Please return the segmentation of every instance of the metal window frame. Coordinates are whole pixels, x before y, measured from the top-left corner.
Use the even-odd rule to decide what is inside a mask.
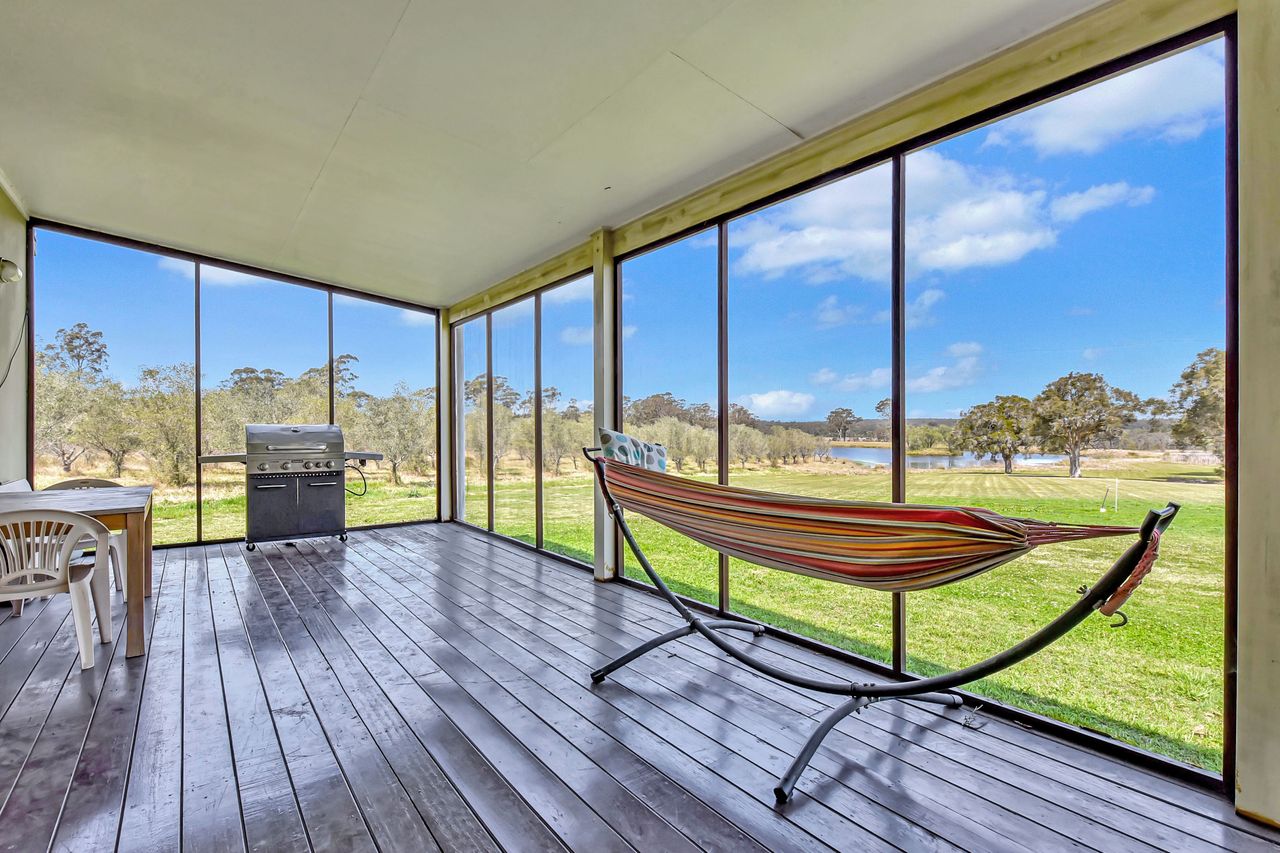
[[[440,473],[440,419],[442,412],[440,397],[440,310],[435,307],[356,290],[343,286],[261,268],[225,259],[44,218],[34,217],[27,221],[27,269],[26,273],[27,319],[27,470],[29,482],[35,483],[36,335],[34,323],[36,302],[37,232],[43,230],[159,256],[182,260],[193,264],[193,361],[195,373],[195,399],[192,413],[195,420],[195,455],[199,457],[203,440],[202,315],[202,267],[208,265],[277,282],[321,291],[326,295],[327,395],[329,422],[335,423],[336,395],[334,364],[334,296],[339,295],[396,308],[428,314],[435,317],[435,361],[434,384],[437,410],[435,475],[437,490],[434,516],[407,522],[398,521],[369,527],[391,526],[408,523],[440,522],[441,518]],[[239,541],[235,539],[206,539],[203,530],[203,466],[197,461],[195,465],[196,503],[196,540],[188,542],[166,543],[165,548]]]

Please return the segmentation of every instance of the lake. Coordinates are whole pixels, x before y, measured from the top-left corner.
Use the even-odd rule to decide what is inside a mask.
[[[955,456],[939,455],[910,455],[906,457],[908,468],[917,469],[942,469],[974,467],[981,465],[998,465],[1000,461],[992,462],[985,458],[980,459],[969,451]],[[891,464],[891,449],[882,447],[850,447],[836,446],[831,448],[831,458],[844,459],[872,466],[887,466]],[[1024,466],[1049,465],[1065,460],[1067,456],[1059,454],[1020,454],[1015,459],[1015,467]]]

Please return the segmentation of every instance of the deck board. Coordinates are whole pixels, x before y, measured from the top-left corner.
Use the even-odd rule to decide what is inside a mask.
[[[128,659],[121,653],[122,602],[113,596],[117,642],[97,646],[93,670],[79,670],[66,595],[30,602],[21,617],[0,617],[0,849],[499,850],[1276,850],[1280,834],[1236,816],[1229,803],[1211,792],[971,709],[952,711],[900,701],[884,702],[842,722],[817,755],[788,807],[774,806],[771,786],[834,697],[773,682],[694,637],[669,645],[593,687],[587,674],[610,656],[680,623],[657,597],[619,585],[594,583],[589,572],[460,526],[425,524],[354,532],[346,544],[326,539],[264,545],[253,553],[233,544],[157,550],[147,657]],[[773,638],[745,639],[762,658],[820,678],[867,678],[849,663]]]

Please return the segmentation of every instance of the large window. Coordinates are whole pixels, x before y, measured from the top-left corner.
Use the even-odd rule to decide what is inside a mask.
[[[494,462],[494,506],[493,527],[494,531],[536,545],[536,528],[534,342],[534,300],[530,298],[496,311],[492,314],[493,359],[492,418],[492,450]]]
[[[459,519],[511,538],[583,562],[592,562],[594,538],[594,478],[583,463],[582,449],[594,443],[592,400],[594,383],[592,281],[584,275],[460,324],[454,330],[456,381],[461,397],[456,443],[460,460]]]
[[[588,563],[593,560],[594,536],[594,478],[581,451],[593,445],[594,345],[591,277],[584,276],[540,294],[541,344],[540,354],[542,401],[541,421],[543,548]]]
[[[369,466],[370,491],[363,499],[349,499],[349,525],[435,518],[435,313],[360,299],[223,266],[165,255],[50,228],[37,230],[35,410],[35,485],[39,489],[65,479],[89,477],[155,486],[155,541],[161,544],[243,537],[244,531],[244,466],[196,464],[198,455],[243,452],[246,422],[328,423],[332,398],[350,446],[387,453],[387,463]],[[331,388],[330,352],[337,352],[336,388]]]
[[[200,286],[202,454],[242,452],[245,440],[244,428],[246,423],[328,423],[329,351],[327,333],[297,334],[298,329],[328,330],[328,297],[324,292],[201,264]],[[202,531],[205,539],[240,538],[245,534],[245,470],[241,464],[205,465],[202,473],[203,505]]]
[[[469,321],[454,330],[455,337],[456,393],[458,423],[455,430],[460,479],[458,517],[473,525],[489,528],[490,463],[489,446],[489,397],[488,316]]]
[[[976,685],[981,692],[1210,768],[1220,767],[1222,743],[1224,500],[1222,461],[1225,373],[1223,45],[1215,41],[911,154],[906,158],[907,296],[911,305],[927,305],[907,332],[908,501],[985,506],[1009,515],[1085,523],[1138,524],[1147,510],[1173,500],[1183,505],[1156,570],[1125,608],[1132,627],[1116,631],[1094,618],[1030,661]],[[907,596],[909,668],[924,675],[957,668],[1008,647],[1067,607],[1125,547],[1121,541],[1104,539],[1044,548],[975,580]]]
[[[728,222],[728,314],[729,482],[750,488],[822,497],[884,501],[892,500],[889,433],[879,409],[890,392],[891,337],[891,169],[887,162],[792,199]],[[892,600],[882,593],[764,568],[734,559],[730,563],[729,596],[734,611],[885,661],[892,659]]]
[[[335,420],[343,429],[348,446],[381,452],[385,459],[348,472],[347,517],[350,525],[427,520],[437,516],[437,383],[436,350],[437,321],[436,314],[342,295],[333,296],[333,359]],[[356,494],[367,484],[367,494]]]
[[[35,401],[35,488],[43,488],[69,478],[99,478],[130,485],[155,484],[153,537],[158,544],[196,540],[195,295],[194,266],[140,251],[42,229],[37,234]]]
[[[717,231],[699,233],[624,261],[619,267],[622,324],[618,334],[622,372],[623,429],[646,440],[667,446],[668,464],[673,473],[715,481],[719,478],[718,321],[718,268]],[[646,519],[633,517],[632,526],[652,561],[664,568],[664,578],[674,591],[710,603],[718,603],[718,557],[715,552]],[[626,575],[642,581],[647,579],[629,551],[623,553]]]

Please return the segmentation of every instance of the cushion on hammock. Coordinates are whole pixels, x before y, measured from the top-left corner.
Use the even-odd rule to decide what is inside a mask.
[[[646,442],[621,432],[600,428],[598,432],[600,447],[605,458],[621,462],[654,471],[666,472],[666,449],[662,445]]]

